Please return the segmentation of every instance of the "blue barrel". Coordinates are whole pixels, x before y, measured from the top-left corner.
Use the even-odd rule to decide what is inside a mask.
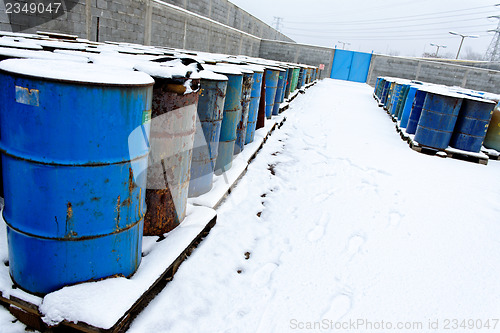
[[[241,107],[242,105],[241,117],[237,125],[237,135],[234,148],[234,155],[239,154],[244,148],[245,141],[246,137],[248,118],[251,96],[252,87],[253,83],[253,71],[242,68],[241,70],[243,73],[243,80],[241,98]]]
[[[385,79],[383,81],[383,87],[382,85],[379,101],[379,107],[384,105],[385,101],[387,100],[387,96],[389,92],[389,89],[391,84],[389,80]]]
[[[383,110],[389,111],[391,107],[392,98],[393,96],[396,83],[393,80],[391,83],[390,81],[390,86],[389,86],[386,98],[384,102]]]
[[[262,80],[264,71],[264,67],[256,68],[258,67],[253,67],[254,72],[250,104],[248,117],[247,130],[245,140],[245,144],[251,143],[254,139],[258,114],[259,105],[261,94]]]
[[[450,146],[462,150],[474,152],[480,152],[496,103],[495,102],[483,99],[471,97],[465,97],[462,103],[457,121],[450,142]]]
[[[0,62],[0,122],[5,202],[3,217],[7,225],[10,275],[16,284],[23,289],[36,294],[46,294],[67,285],[117,275],[129,276],[135,272],[141,260],[141,254],[147,163],[153,80],[148,74],[93,65],[57,61],[19,59]]]
[[[412,107],[415,97],[416,91],[417,93],[418,88],[415,86],[410,85],[408,89],[407,97],[403,107],[401,118],[400,127],[405,128],[407,127],[408,122]]]
[[[214,171],[216,175],[219,175],[231,168],[236,138],[236,134],[237,126],[241,118],[242,109],[241,104],[241,98],[243,82],[243,76],[242,72],[234,68],[227,66],[210,66],[209,69],[217,73],[222,74],[228,77],[228,82],[223,112],[223,118],[221,128],[217,157]]]
[[[265,102],[266,100],[266,118],[271,120],[272,113],[274,106],[279,77],[280,69],[273,67],[266,67],[265,83],[266,87]]]
[[[274,103],[272,111],[272,115],[279,115],[279,109],[282,99],[283,94],[283,90],[285,79],[286,70],[280,69],[278,77],[277,87],[275,97]]]
[[[401,83],[396,82],[394,87],[393,92],[391,96],[391,102],[389,110],[392,115],[395,115],[397,106],[399,101],[400,94],[403,86]]]
[[[396,109],[395,115],[398,120],[401,120],[402,116],[402,112],[406,101],[409,89],[409,85],[407,84],[403,84],[403,86],[401,90],[399,99],[397,104]]]
[[[374,87],[373,96],[379,98],[381,97],[379,95],[380,91],[380,86],[383,81],[383,78],[381,77],[377,77],[376,82]]]
[[[197,111],[200,126],[196,128],[191,165],[191,170],[188,197],[194,197],[206,193],[212,188],[213,174],[218,151],[220,133],[223,116],[223,110],[228,80],[226,76],[205,71],[201,71],[201,75],[200,90]]]
[[[415,141],[422,145],[438,149],[444,149],[448,147],[457,119],[463,99],[460,95],[451,93],[444,91],[428,90],[417,127],[415,135]]]
[[[421,115],[422,109],[427,93],[426,91],[422,89],[418,89],[415,96],[411,111],[409,117],[406,129],[406,133],[409,134],[415,134],[419,120]]]
[[[305,86],[306,79],[307,73],[307,68],[305,67],[301,67],[299,77],[299,87],[301,88]]]

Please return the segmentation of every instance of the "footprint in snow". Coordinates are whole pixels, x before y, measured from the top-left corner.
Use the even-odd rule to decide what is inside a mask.
[[[401,221],[403,216],[401,213],[397,212],[391,212],[389,215],[389,221],[390,225],[394,226],[398,226],[399,225]]]
[[[330,307],[323,315],[322,318],[328,318],[329,320],[336,321],[340,320],[344,316],[350,311],[352,302],[350,297],[348,295],[342,294],[341,295],[337,295],[332,299]]]
[[[268,283],[271,278],[272,274],[274,271],[278,266],[274,263],[268,263],[262,267],[255,273],[254,274],[252,278],[252,286],[255,287],[262,287]]]
[[[359,235],[355,235],[350,238],[347,245],[347,251],[351,256],[356,254],[359,253],[361,246],[365,243],[365,239],[361,236]]]
[[[316,225],[314,229],[309,232],[307,237],[310,242],[315,242],[322,238],[324,235],[324,227],[321,225]]]

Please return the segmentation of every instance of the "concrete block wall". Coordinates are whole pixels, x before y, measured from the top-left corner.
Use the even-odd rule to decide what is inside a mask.
[[[378,76],[387,76],[403,78],[413,80],[418,80],[427,82],[452,86],[458,86],[466,88],[494,93],[500,93],[500,71],[486,69],[449,63],[412,58],[395,57],[375,54],[372,57],[367,83],[373,86]]]
[[[293,40],[277,31],[262,21],[233,4],[227,0],[163,0],[163,1],[180,7],[200,15],[205,16],[216,21],[258,37],[266,39],[272,39],[293,42]]]
[[[263,39],[260,44],[260,49],[259,56],[262,58],[287,62],[300,63],[315,66],[319,66],[320,64],[324,64],[325,68],[321,73],[321,78],[326,78],[330,77],[332,62],[333,64],[334,49],[303,44],[291,43],[287,42],[267,40]]]
[[[30,33],[38,31],[50,31],[77,35],[91,40],[125,42],[181,48],[201,51],[258,56],[261,37],[275,37],[290,41],[292,40],[233,4],[226,0],[168,0],[169,3],[158,0],[71,0],[71,6],[60,16],[51,20],[41,18],[37,15],[6,15],[5,10],[5,0],[0,0],[0,29],[6,31],[20,31]],[[99,19],[99,34],[97,29]],[[31,0],[18,0],[27,2]]]

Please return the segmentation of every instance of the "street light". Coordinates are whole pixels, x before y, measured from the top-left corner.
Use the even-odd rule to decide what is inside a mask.
[[[449,31],[450,34],[455,35],[462,37],[461,41],[457,54],[456,58],[457,60],[459,55],[464,39],[465,38],[467,37],[472,38],[479,38],[479,36],[477,35],[464,35],[453,31]]]
[[[339,41],[337,42],[343,44],[342,50],[343,49],[345,48],[345,45],[352,45],[350,43],[346,42]]]
[[[437,59],[438,52],[440,47],[445,48],[448,46],[444,45],[440,45],[432,43],[430,43],[431,46],[435,46],[437,47],[437,51],[436,51],[435,56]]]

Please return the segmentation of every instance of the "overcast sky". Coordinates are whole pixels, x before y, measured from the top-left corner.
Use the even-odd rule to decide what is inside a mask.
[[[500,6],[494,7],[500,0],[411,0],[346,0],[342,1],[330,0],[229,0],[236,5],[275,28],[276,24],[274,17],[282,17],[280,31],[297,42],[322,46],[342,48],[343,46],[339,41],[348,43],[345,48],[350,50],[407,56],[421,56],[423,52],[436,52],[437,48],[429,43],[447,46],[439,49],[439,55],[455,58],[462,37],[450,35],[449,30],[468,35],[478,35],[479,38],[465,38],[459,58],[464,58],[468,52],[484,55],[494,35],[486,30],[497,29],[499,20],[487,16],[500,15]]]

